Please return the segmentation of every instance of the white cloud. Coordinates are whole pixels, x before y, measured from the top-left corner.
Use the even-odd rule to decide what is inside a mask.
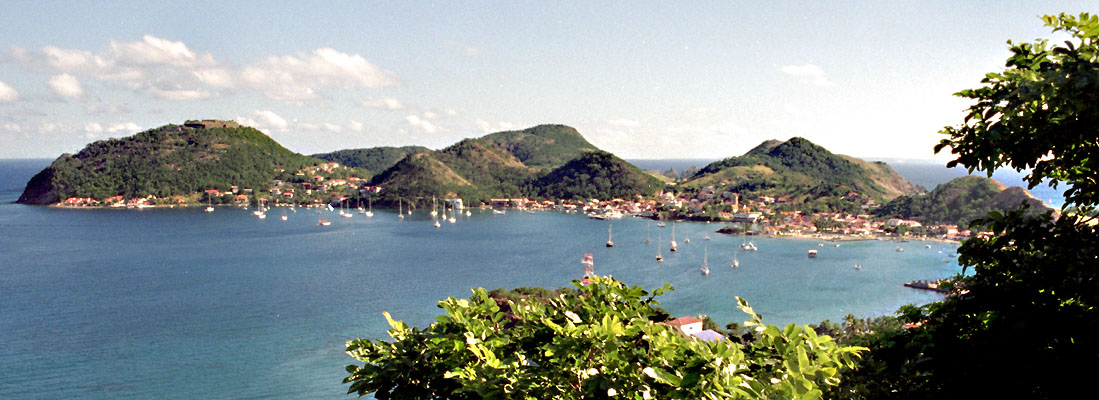
[[[100,133],[104,131],[104,129],[99,123],[91,122],[90,122],[85,124],[84,128],[85,132],[90,133]]]
[[[250,126],[261,130],[274,129],[282,131],[286,130],[289,124],[286,120],[272,111],[268,110],[256,110],[253,114],[255,118],[239,116],[234,120],[245,126]]]
[[[376,88],[400,83],[396,75],[373,64],[360,55],[341,52],[330,48],[320,48],[308,53],[269,57],[238,67],[218,60],[208,52],[201,52],[190,48],[184,42],[144,35],[140,41],[129,42],[111,41],[105,49],[97,52],[80,49],[66,49],[53,46],[44,46],[34,51],[13,45],[6,59],[14,61],[30,71],[121,83],[120,87],[168,100],[195,100],[220,96],[221,89],[234,88],[252,89],[271,99],[297,103],[317,98],[320,92],[326,89]],[[378,105],[390,109],[404,108],[398,100],[383,97]]]
[[[799,78],[804,82],[820,86],[834,86],[835,84],[828,79],[822,68],[812,64],[805,64],[803,65],[789,65],[781,67],[780,71],[786,74]]]
[[[430,111],[427,111],[423,113],[424,118],[429,119],[436,119],[438,118],[438,114],[434,112]]]
[[[434,133],[437,131],[437,127],[429,121],[418,116],[414,115],[409,115],[405,117],[405,118],[409,125],[419,128],[424,131],[428,133]]]
[[[361,100],[361,104],[366,107],[378,109],[391,110],[399,110],[404,108],[404,105],[397,99],[390,97],[384,97],[380,98],[369,98]]]
[[[448,41],[443,44],[450,47],[454,47],[462,49],[467,55],[474,56],[487,54],[487,51],[481,49],[476,47],[465,44],[461,42],[455,41]]]
[[[66,98],[73,99],[79,98],[83,95],[84,91],[76,77],[75,77],[66,73],[51,77],[48,81],[49,88],[55,93]]]
[[[490,133],[502,131],[508,131],[516,129],[516,124],[510,122],[504,121],[493,123],[488,122],[481,119],[476,119],[475,123],[482,131],[486,133]]]
[[[12,132],[21,132],[21,127],[19,124],[10,122],[6,122],[1,126],[5,131]]]
[[[626,119],[615,119],[607,121],[607,124],[614,126],[623,127],[639,127],[641,124],[637,121]]]
[[[141,65],[163,65],[183,67],[211,66],[217,64],[212,55],[208,53],[199,54],[191,50],[182,41],[173,41],[148,35],[144,35],[141,42],[123,42],[111,41],[107,53],[110,59],[122,64]]]
[[[125,112],[130,112],[130,110],[124,107],[121,107],[115,104],[89,104],[84,110],[89,114],[94,115],[113,114],[117,114]]]
[[[320,48],[307,55],[272,57],[244,68],[241,73],[243,81],[272,99],[293,102],[313,99],[317,97],[315,89],[357,87],[372,88],[396,84],[398,80],[395,74],[374,65],[360,55],[343,53],[330,48]]]
[[[326,130],[330,132],[341,132],[343,129],[343,127],[337,124],[329,123],[327,122],[323,124],[323,125],[325,129]]]
[[[202,68],[191,72],[200,82],[215,87],[225,88],[232,87],[234,83],[233,73],[229,70],[224,68]]]
[[[445,110],[444,113],[449,116],[457,116],[458,114],[459,113],[455,110],[449,108]]]
[[[124,122],[122,123],[117,123],[109,125],[106,129],[106,131],[111,133],[124,132],[135,132],[141,129],[136,123],[130,122]]]
[[[320,130],[320,128],[317,124],[309,123],[302,122],[300,123],[296,123],[296,127],[301,130],[306,131],[316,131]]]
[[[16,100],[20,97],[19,93],[12,87],[6,83],[0,80],[0,103],[9,102]]]
[[[52,133],[58,131],[63,127],[55,123],[51,122],[40,122],[38,130],[43,133]]]
[[[355,132],[362,132],[364,129],[364,124],[361,122],[353,120],[352,119],[349,123],[349,129]]]

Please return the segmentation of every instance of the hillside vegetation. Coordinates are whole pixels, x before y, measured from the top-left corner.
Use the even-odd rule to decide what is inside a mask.
[[[606,199],[636,194],[651,194],[664,186],[635,167],[593,146],[573,128],[562,125],[542,125],[522,130],[493,133],[479,138],[465,139],[441,150],[409,155],[374,177],[370,183],[387,188],[383,193],[382,204],[396,203],[398,198],[420,205],[430,204],[432,197],[454,196],[462,198],[469,204],[485,202],[492,198],[523,197],[572,198],[597,198]]]
[[[580,199],[613,197],[624,198],[640,193],[653,193],[662,188],[663,184],[656,178],[610,153],[602,151],[593,151],[573,160],[537,180],[534,185],[538,190],[540,196],[551,198]]]
[[[373,175],[378,173],[392,166],[409,154],[421,152],[430,152],[431,150],[422,146],[404,146],[402,147],[380,147],[339,150],[328,153],[313,154],[312,157],[332,162],[336,162],[345,166],[359,168],[368,171]],[[363,178],[370,178],[370,176],[363,176]]]
[[[232,186],[265,188],[284,171],[295,171],[320,161],[288,150],[261,132],[251,127],[229,128],[195,128],[176,125],[167,125],[124,138],[99,141],[90,144],[75,155],[64,154],[30,180],[17,202],[27,204],[53,204],[70,197],[88,197],[100,199],[119,195],[128,198],[151,196],[163,197],[195,193],[207,189],[227,190]]]
[[[990,211],[1014,210],[1024,203],[1030,205],[1032,213],[1043,212],[1049,210],[1041,201],[1031,196],[1025,189],[1018,187],[1007,188],[1003,185],[989,178],[978,176],[958,177],[938,186],[929,193],[921,195],[908,195],[899,197],[876,210],[874,215],[886,217],[895,217],[916,220],[926,224],[953,224],[966,227],[974,219],[987,216]]]
[[[919,193],[922,189],[906,180],[884,163],[864,161],[853,157],[837,155],[803,138],[796,137],[787,141],[767,140],[741,156],[728,158],[711,163],[700,170],[683,185],[694,190],[713,185],[718,192],[731,191],[748,197],[767,196],[781,198],[792,207],[814,210],[856,210],[872,201],[878,204],[901,195]]]

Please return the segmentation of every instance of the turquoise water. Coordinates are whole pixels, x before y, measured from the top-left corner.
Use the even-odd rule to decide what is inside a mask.
[[[359,214],[349,219],[313,210],[287,211],[288,221],[279,219],[284,210],[275,208],[264,221],[239,208],[219,208],[211,214],[198,209],[77,210],[11,205],[28,177],[10,162],[0,163],[0,177],[10,176],[22,182],[0,182],[0,334],[0,398],[343,398],[346,388],[340,382],[351,359],[342,352],[345,341],[357,337],[385,337],[384,310],[413,325],[424,326],[441,311],[434,304],[445,296],[468,296],[470,287],[562,286],[584,273],[580,260],[584,253],[594,254],[596,272],[651,289],[669,282],[677,289],[664,296],[663,306],[676,315],[707,314],[720,323],[744,321],[733,296],[745,297],[770,323],[811,323],[852,314],[863,316],[890,314],[903,304],[935,301],[938,295],[900,286],[910,280],[940,278],[958,272],[957,264],[942,262],[957,246],[930,242],[903,242],[904,252],[895,251],[897,244],[873,241],[843,243],[840,248],[810,240],[752,238],[760,251],[740,254],[741,268],[728,268],[741,238],[715,234],[718,224],[676,224],[680,252],[666,250],[671,227],[660,229],[643,219],[614,220],[615,248],[604,248],[608,223],[575,215],[510,211],[505,216],[479,212],[436,229],[425,212],[400,221],[392,211],[378,210],[372,219]],[[655,262],[657,231],[662,232],[664,263]],[[711,275],[698,274],[706,246]],[[315,225],[321,215],[334,222],[329,228]],[[817,260],[805,257],[808,249],[820,250]],[[32,175],[43,163],[24,167]],[[653,243],[645,244],[647,230]]]

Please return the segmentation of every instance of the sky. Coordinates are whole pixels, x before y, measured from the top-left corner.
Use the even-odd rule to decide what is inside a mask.
[[[291,150],[305,154],[379,146],[423,145],[437,150],[468,137],[544,124],[571,125],[597,147],[631,159],[720,158],[740,155],[765,140],[802,136],[837,153],[867,158],[947,160],[949,155],[932,153],[942,127],[960,124],[969,103],[951,94],[978,86],[985,73],[1000,71],[1009,52],[1006,40],[1065,39],[1051,34],[1038,17],[1046,14],[1095,12],[1086,1],[666,2],[416,2],[298,1],[171,2],[7,1],[0,3],[0,158],[51,158],[78,151],[87,144],[191,119],[231,119],[260,129]]]

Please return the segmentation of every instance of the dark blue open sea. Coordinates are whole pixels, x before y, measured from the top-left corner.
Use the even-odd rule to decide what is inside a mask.
[[[239,208],[219,208],[211,214],[200,209],[74,210],[12,204],[30,176],[48,164],[48,160],[0,160],[0,398],[191,398],[195,399],[244,398],[345,398],[344,367],[354,361],[343,353],[345,342],[355,337],[383,338],[387,327],[382,312],[422,327],[441,311],[434,304],[447,296],[468,296],[471,287],[563,286],[582,275],[581,256],[593,252],[596,272],[651,289],[670,282],[676,289],[665,296],[663,306],[675,315],[709,315],[721,324],[744,321],[733,296],[745,297],[771,324],[812,323],[853,314],[863,317],[890,314],[903,304],[936,301],[938,295],[902,287],[905,281],[946,277],[960,270],[949,255],[957,246],[938,242],[907,242],[899,253],[894,243],[873,241],[843,243],[841,248],[808,240],[753,238],[760,251],[740,254],[741,268],[729,269],[734,249],[743,239],[713,233],[720,225],[677,223],[680,252],[663,251],[664,263],[655,262],[658,229],[667,245],[671,227],[660,229],[643,219],[613,221],[615,248],[604,248],[608,223],[570,214],[509,212],[502,216],[478,211],[436,230],[425,212],[400,221],[392,211],[379,210],[372,219],[358,214],[348,219],[323,213],[333,226],[317,227],[318,211],[273,209],[264,221]],[[711,275],[700,276],[704,245],[708,247]],[[821,251],[817,260],[805,257],[809,248]],[[644,243],[648,231],[654,244]]]

